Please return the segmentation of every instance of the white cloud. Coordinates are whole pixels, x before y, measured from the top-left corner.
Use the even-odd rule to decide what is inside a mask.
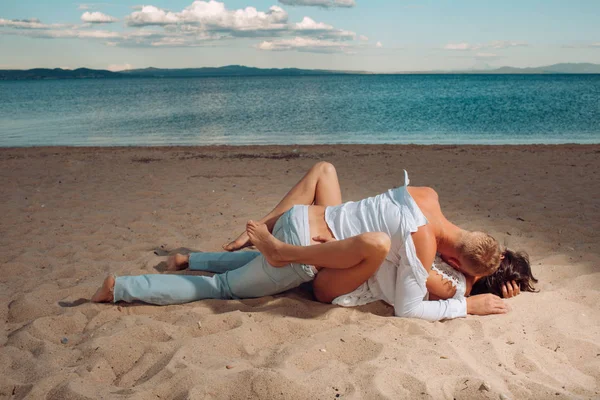
[[[573,44],[569,44],[563,45],[560,47],[564,48],[571,49],[596,48],[600,48],[600,42],[596,42],[592,43],[584,44],[586,43]]]
[[[112,23],[117,21],[117,19],[113,17],[100,12],[86,12],[81,15],[81,20],[86,23],[99,24],[108,23]]]
[[[318,23],[314,21],[314,20],[310,18],[305,16],[301,22],[295,24],[294,26],[296,30],[332,30],[333,26],[323,23]]]
[[[445,51],[446,50],[458,50],[462,51],[469,50],[475,50],[479,48],[481,48],[477,45],[472,45],[468,43],[462,43],[450,43],[444,46]]]
[[[151,46],[160,47],[165,47],[163,46],[172,47],[190,47],[193,43],[188,40],[184,37],[165,37],[158,40],[151,42]]]
[[[121,34],[117,32],[99,30],[91,31],[84,30],[82,31],[70,31],[73,33],[73,37],[81,38],[104,39],[113,39],[120,38]]]
[[[512,47],[524,47],[529,45],[525,42],[507,41],[493,41],[486,44],[472,44],[464,42],[458,43],[450,43],[445,45],[444,48],[446,50],[467,51],[485,49],[504,49]]]
[[[132,65],[127,63],[123,64],[112,64],[108,65],[107,70],[115,72],[120,71],[133,69]]]
[[[325,8],[332,8],[336,7],[347,8],[353,7],[356,5],[355,0],[279,0],[279,2],[286,5],[295,6],[315,6]]]
[[[292,50],[310,52],[323,52],[327,53],[340,52],[346,52],[350,49],[349,45],[342,42],[316,39],[312,38],[296,37],[292,39],[285,39],[270,41],[264,41],[256,46],[258,49],[268,51],[287,51]]]
[[[126,19],[129,26],[165,25],[184,24],[193,24],[202,26],[207,30],[222,30],[234,32],[269,30],[282,30],[287,28],[288,15],[281,7],[273,6],[266,12],[259,11],[253,7],[248,7],[244,9],[230,10],[226,9],[225,4],[214,0],[206,1],[197,0],[180,12],[173,12],[160,9],[154,6],[145,6],[139,11],[134,12]]]
[[[154,47],[195,47],[204,46],[206,41],[214,40],[218,40],[220,38],[215,36],[207,34],[199,34],[192,37],[186,37],[176,36],[164,37],[150,42],[150,45]]]
[[[96,30],[90,27],[117,21],[115,17],[99,12],[85,11],[81,17],[82,23],[77,25],[53,24],[44,24],[37,19],[19,20],[0,19],[0,27],[10,28],[0,32],[4,34],[25,36],[39,38],[73,38],[102,40],[107,46],[142,47],[180,47],[205,46],[206,42],[239,38],[262,38],[266,41],[259,46],[275,50],[288,49],[297,49],[301,51],[339,51],[344,48],[346,53],[350,53],[350,48],[364,48],[367,36],[359,36],[354,32],[336,28],[331,25],[306,16],[300,22],[289,22],[287,12],[279,6],[273,6],[262,12],[253,7],[237,9],[227,9],[223,2],[214,0],[196,0],[181,11],[166,10],[152,5],[141,6],[124,18],[130,29],[123,31]],[[89,3],[80,5],[90,6],[97,3]],[[336,0],[340,5],[343,0]]]
[[[363,35],[359,35],[358,38],[361,41],[367,41],[370,39],[367,36]]]
[[[354,40],[357,36],[355,32],[350,31],[335,29],[327,32],[319,36],[322,38],[338,39],[343,40]]]
[[[376,44],[376,48],[382,48],[383,46],[383,45],[379,40]]]
[[[133,12],[127,19],[127,24],[131,26],[165,25],[170,24],[175,24],[179,22],[179,19],[176,14],[150,5],[151,6],[143,6],[140,11]]]
[[[52,39],[63,38],[97,39],[118,39],[123,36],[117,32],[106,31],[102,30],[88,30],[66,29],[50,29],[48,30],[32,30],[8,31],[2,32],[6,34],[15,34],[21,36]]]
[[[111,47],[119,46],[132,47],[136,47],[171,46],[176,47],[187,46],[185,47],[198,46],[202,42],[212,39],[220,39],[217,35],[200,32],[189,35],[178,32],[163,32],[152,30],[139,29],[134,31],[124,32],[118,32],[103,30],[73,29],[59,29],[29,30],[20,29],[12,30],[0,31],[0,33],[30,37],[34,38],[57,39],[73,39],[71,38],[98,40],[104,40],[105,45]]]
[[[501,49],[513,47],[524,47],[528,46],[528,43],[524,42],[506,41],[494,41],[485,46],[486,47],[494,49]]]
[[[129,26],[162,26],[168,31],[188,35],[192,33],[205,33],[200,39],[213,38],[240,37],[274,37],[290,35],[297,35],[310,36],[322,40],[352,40],[356,39],[356,33],[335,28],[328,24],[316,21],[309,17],[305,17],[298,23],[288,23],[288,13],[279,6],[272,6],[266,11],[260,11],[253,7],[231,10],[227,9],[224,3],[214,0],[207,1],[197,0],[180,12],[164,10],[154,6],[144,6],[141,10],[134,12],[126,19]],[[189,40],[180,40],[170,39],[161,41],[160,45],[189,43]]]
[[[474,55],[478,58],[498,58],[498,55],[493,53],[489,53],[481,52]]]
[[[92,3],[79,3],[77,9],[80,10],[84,11],[94,9],[92,8],[97,8],[109,5],[107,6],[115,5],[110,2],[96,2]]]
[[[352,40],[356,38],[356,33],[349,31],[334,28],[333,26],[320,22],[316,22],[312,19],[308,17],[304,17],[302,21],[292,25],[292,30],[296,33],[307,35],[315,36],[321,39],[329,39]]]
[[[205,26],[210,29],[220,29],[234,31],[273,30],[281,30],[287,28],[288,15],[281,7],[273,6],[266,12],[259,11],[253,7],[246,7],[245,9],[231,10],[226,9],[223,3],[212,0],[208,2],[202,1],[196,1],[180,13],[183,22],[199,24]]]
[[[0,27],[5,27],[17,29],[38,29],[42,30],[47,29],[60,28],[70,26],[65,24],[46,24],[42,23],[39,19],[35,18],[25,19],[15,19],[9,20],[0,18]]]

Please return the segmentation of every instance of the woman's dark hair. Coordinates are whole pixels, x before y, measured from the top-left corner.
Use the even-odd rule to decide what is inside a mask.
[[[521,291],[537,292],[532,284],[539,282],[532,274],[529,260],[529,256],[524,252],[517,252],[507,249],[504,251],[504,257],[501,261],[500,267],[493,274],[480,279],[474,284],[471,291],[471,295],[491,293],[503,298],[502,291],[502,286],[506,283],[514,280],[519,286]]]

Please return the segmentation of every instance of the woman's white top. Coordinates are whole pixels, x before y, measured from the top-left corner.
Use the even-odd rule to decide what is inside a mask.
[[[358,202],[349,202],[336,206],[326,208],[325,219],[336,239],[341,240],[367,232],[385,232],[391,237],[391,248],[385,260],[375,274],[353,292],[337,297],[332,303],[344,306],[357,306],[381,299],[394,307],[396,316],[421,318],[429,320],[439,320],[466,316],[466,300],[463,295],[446,300],[428,301],[426,285],[428,273],[417,256],[411,234],[417,231],[419,227],[427,224],[427,220],[406,188],[409,183],[408,174],[404,170],[405,180],[404,186],[390,190],[377,196],[364,199]]]
[[[432,265],[432,270],[436,272],[439,276],[440,274],[444,280],[449,281],[456,291],[452,299],[464,299],[466,292],[466,279],[464,275],[459,271],[455,269],[443,261],[439,255],[436,255],[434,262]]]

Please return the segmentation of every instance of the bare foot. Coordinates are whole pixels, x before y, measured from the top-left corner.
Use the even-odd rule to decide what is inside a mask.
[[[243,232],[238,238],[233,241],[229,243],[223,244],[223,249],[227,251],[234,251],[239,250],[243,248],[251,246],[252,244],[248,235],[246,232]]]
[[[112,302],[114,298],[113,291],[114,293],[115,277],[112,275],[108,275],[105,279],[102,285],[96,292],[91,299],[92,302],[98,302],[96,303],[105,302]]]
[[[189,261],[189,255],[177,254],[168,257],[167,262],[167,266],[166,270],[172,272],[181,270],[186,269]]]
[[[277,267],[285,265],[289,263],[282,257],[281,250],[284,244],[284,243],[275,238],[269,231],[266,225],[258,223],[254,221],[248,221],[247,226],[247,232],[250,239],[254,245],[262,254],[270,265]]]

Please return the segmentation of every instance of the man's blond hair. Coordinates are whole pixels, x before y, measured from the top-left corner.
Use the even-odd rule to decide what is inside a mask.
[[[486,276],[495,272],[498,268],[500,264],[503,250],[496,239],[486,233],[475,231],[473,232],[465,231],[461,237],[459,245],[459,251],[463,260],[467,265],[471,272],[481,276]]]

